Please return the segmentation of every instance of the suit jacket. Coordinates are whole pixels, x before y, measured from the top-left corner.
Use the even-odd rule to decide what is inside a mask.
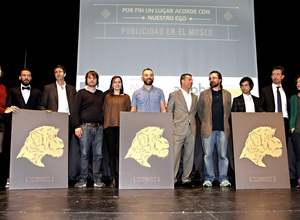
[[[231,112],[246,112],[246,108],[244,99],[243,94],[233,99],[233,102]],[[253,103],[254,101],[255,112],[263,112],[263,109],[261,105],[260,100],[258,97],[252,95]]]
[[[274,96],[272,88],[272,86],[268,86],[263,88],[262,87],[260,94],[260,98],[262,106],[265,112],[275,112],[275,103]],[[290,100],[288,95],[287,90],[286,88],[282,87],[286,95],[287,110],[289,115],[290,115]]]
[[[169,98],[167,105],[167,112],[172,112],[173,114],[173,124],[174,122],[173,130],[173,134],[178,135],[185,135],[187,132],[190,125],[195,136],[196,134],[196,121],[195,116],[197,112],[197,101],[198,97],[192,93],[191,92],[192,100],[191,106],[189,112],[188,109],[185,99],[181,90],[172,93],[170,93]],[[189,122],[190,120],[190,124],[189,126]]]
[[[13,105],[23,109],[39,110],[39,107],[41,99],[41,95],[42,95],[41,91],[35,88],[31,87],[30,91],[30,95],[28,100],[26,104],[25,103],[21,90],[20,86],[16,87],[14,87],[9,89],[9,92],[7,100],[7,106],[11,106]]]
[[[201,130],[200,134],[202,138],[208,138],[210,135],[212,131],[212,93],[211,89],[207,89],[200,93],[200,95],[198,105],[198,116],[200,120],[201,124]],[[226,90],[222,89],[223,104],[224,112],[224,130],[226,138],[229,139],[230,131],[230,126],[229,122],[231,111],[231,93]]]
[[[47,110],[56,111],[57,113],[58,107],[58,98],[57,87],[56,82],[45,86],[44,85],[43,93],[40,105],[40,109],[43,110]],[[74,86],[67,84],[66,87],[67,96],[70,113],[72,112],[72,107],[74,99],[76,92],[76,90]]]

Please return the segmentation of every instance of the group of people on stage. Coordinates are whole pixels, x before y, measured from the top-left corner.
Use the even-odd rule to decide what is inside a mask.
[[[8,89],[8,95],[4,86],[0,84],[0,153],[2,148],[4,129],[3,115],[23,109],[41,110],[68,113],[70,117],[70,135],[75,132],[80,144],[80,176],[74,187],[86,187],[89,169],[89,158],[92,154],[92,164],[94,187],[106,187],[101,178],[102,146],[104,138],[107,145],[111,175],[110,187],[117,187],[118,177],[117,168],[119,153],[120,111],[141,112],[166,112],[173,113],[174,184],[178,181],[176,177],[180,166],[181,158],[183,169],[181,179],[182,185],[188,187],[192,186],[190,175],[193,168],[196,131],[196,117],[199,117],[201,125],[200,134],[204,156],[204,187],[211,187],[216,177],[213,160],[214,146],[216,146],[218,158],[218,180],[221,186],[227,187],[231,186],[228,176],[228,141],[231,133],[230,120],[231,112],[282,112],[285,124],[286,138],[291,132],[296,157],[298,185],[300,182],[300,109],[300,74],[295,81],[299,93],[289,98],[288,94],[282,86],[282,81],[284,77],[284,69],[280,66],[274,67],[271,76],[273,84],[260,90],[260,99],[251,94],[254,85],[251,78],[245,77],[240,80],[240,87],[243,94],[233,99],[233,105],[230,92],[222,88],[222,74],[216,70],[209,73],[210,88],[201,92],[199,98],[191,92],[193,81],[192,75],[188,73],[180,75],[180,90],[170,93],[166,108],[164,93],[160,88],[153,86],[154,74],[150,68],[144,69],[142,75],[143,87],[134,92],[131,99],[124,91],[122,77],[114,76],[111,80],[109,90],[104,93],[96,88],[100,79],[98,73],[94,71],[87,72],[85,76],[86,87],[76,92],[75,87],[65,83],[66,69],[58,64],[54,69],[56,82],[45,86],[42,92],[30,85],[32,77],[29,69],[22,70],[19,76],[20,86]],[[0,78],[2,73],[0,66]]]

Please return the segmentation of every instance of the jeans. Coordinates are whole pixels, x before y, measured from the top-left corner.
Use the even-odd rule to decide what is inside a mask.
[[[215,178],[214,165],[213,159],[214,147],[216,145],[218,156],[219,183],[220,181],[220,183],[225,180],[229,180],[227,175],[229,162],[227,154],[228,144],[228,139],[226,139],[225,132],[223,131],[212,131],[211,135],[207,138],[202,138],[202,143],[204,155],[204,173],[205,181],[208,180],[211,182],[213,182]]]
[[[101,171],[100,173],[102,159],[103,155],[102,154],[103,129],[102,125],[98,127],[85,126],[81,125],[81,128],[83,133],[81,137],[82,138],[79,138],[81,153],[81,168],[80,181],[84,181],[85,182],[87,181],[89,165],[89,159],[90,151],[92,148],[93,158],[93,175],[94,181],[101,181]]]

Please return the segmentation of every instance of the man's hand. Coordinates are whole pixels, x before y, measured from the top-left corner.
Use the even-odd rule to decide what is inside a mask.
[[[4,113],[18,112],[19,108],[16,106],[12,106],[7,108],[6,109]]]
[[[81,137],[83,133],[81,128],[79,127],[80,128],[76,128],[75,130],[75,134],[78,138],[82,138]]]

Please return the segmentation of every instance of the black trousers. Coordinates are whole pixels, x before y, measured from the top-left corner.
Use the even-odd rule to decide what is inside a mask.
[[[300,178],[300,134],[294,131],[292,134],[293,149],[294,149],[296,160],[296,172],[297,178]]]
[[[104,136],[107,146],[108,153],[109,157],[109,166],[111,171],[111,175],[112,179],[115,179],[117,177],[117,173],[118,171],[117,166],[119,159],[119,134],[120,128],[118,127],[109,127],[105,129],[104,130]]]

